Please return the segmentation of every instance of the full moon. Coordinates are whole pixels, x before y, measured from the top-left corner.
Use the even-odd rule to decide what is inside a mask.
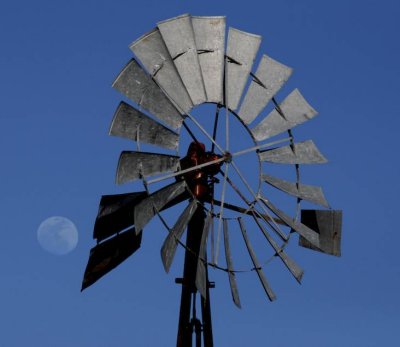
[[[65,255],[74,250],[77,245],[78,241],[78,232],[73,222],[68,219],[64,217],[58,216],[54,216],[49,218],[48,218],[41,223],[37,231],[37,238],[39,243],[43,249],[55,255]]]

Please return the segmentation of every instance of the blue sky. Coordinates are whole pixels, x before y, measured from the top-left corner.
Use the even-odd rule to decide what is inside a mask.
[[[243,309],[238,311],[231,301],[226,275],[211,270],[210,278],[218,283],[211,295],[215,346],[395,346],[399,340],[400,276],[398,219],[399,169],[397,143],[400,109],[398,100],[400,4],[391,0],[307,1],[140,1],[25,1],[3,1],[0,5],[0,101],[0,151],[2,160],[0,257],[1,283],[0,346],[170,346],[175,344],[180,290],[173,279],[181,274],[182,256],[180,251],[169,276],[164,273],[158,252],[166,234],[158,221],[152,222],[145,231],[142,248],[115,271],[81,294],[80,285],[90,248],[94,245],[91,235],[100,196],[136,190],[137,185],[117,186],[113,182],[117,160],[121,150],[134,149],[134,143],[107,136],[112,114],[122,97],[109,86],[131,55],[128,45],[160,21],[184,13],[196,15],[226,15],[228,25],[264,36],[259,50],[294,68],[287,92],[297,86],[321,115],[294,132],[300,139],[312,138],[330,162],[325,165],[304,169],[304,178],[307,183],[321,185],[333,208],[344,210],[342,255],[339,259],[293,247],[293,255],[306,272],[301,286],[297,285],[283,267],[273,265],[271,282],[279,298],[273,304],[267,300],[254,274],[245,274],[238,279]],[[68,217],[77,225],[80,240],[75,251],[65,256],[54,256],[41,249],[36,239],[36,231],[43,219],[56,215]]]

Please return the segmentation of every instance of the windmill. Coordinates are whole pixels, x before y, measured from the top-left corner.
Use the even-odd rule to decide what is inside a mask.
[[[262,37],[230,27],[227,31],[225,17],[199,17],[186,14],[157,23],[157,27],[133,42],[130,47],[136,58],[131,59],[114,81],[113,86],[135,105],[122,101],[115,112],[109,134],[136,141],[137,151],[122,151],[118,164],[116,178],[118,184],[141,180],[144,186],[143,190],[125,194],[105,195],[101,199],[93,235],[98,244],[91,250],[82,285],[83,291],[121,263],[139,249],[145,228],[153,217],[158,216],[168,231],[161,250],[161,257],[165,270],[169,272],[177,247],[183,247],[185,254],[183,277],[176,280],[182,287],[177,346],[192,346],[193,332],[197,346],[213,346],[210,300],[210,288],[214,288],[207,275],[210,267],[227,273],[233,300],[236,306],[241,307],[236,275],[240,271],[234,267],[231,237],[235,233],[243,238],[243,244],[249,255],[248,270],[256,273],[269,300],[274,301],[276,296],[265,274],[265,262],[260,261],[250,240],[256,232],[270,245],[273,259],[279,259],[296,281],[301,282],[304,270],[284,251],[293,234],[299,234],[299,246],[340,257],[341,212],[330,208],[320,187],[304,184],[300,180],[300,166],[304,164],[321,164],[327,162],[312,140],[295,141],[292,129],[316,116],[317,112],[308,104],[298,89],[294,89],[279,103],[275,97],[292,74],[292,69],[266,55],[262,55],[257,67],[253,69]],[[273,201],[276,192],[281,192],[295,201],[295,210],[291,215]],[[213,105],[212,122],[193,115],[196,108],[203,104]],[[277,167],[280,173],[290,167],[295,176],[293,180],[282,179],[269,171]],[[164,210],[181,208],[173,224],[167,222]],[[304,200],[321,206],[326,209],[301,209]],[[251,156],[256,160],[253,168],[241,159]],[[223,247],[225,256],[224,264],[218,263],[219,253]],[[245,136],[238,138],[235,127],[241,128]],[[196,306],[199,302],[202,317],[197,317]],[[156,147],[159,151],[148,151],[143,149]],[[186,242],[182,241],[184,231],[187,230]],[[246,136],[249,146],[242,147]]]

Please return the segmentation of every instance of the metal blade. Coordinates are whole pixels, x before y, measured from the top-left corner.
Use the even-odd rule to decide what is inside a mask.
[[[266,174],[262,175],[262,179],[269,184],[280,190],[298,198],[309,201],[322,206],[329,208],[329,204],[326,200],[321,187],[309,185],[299,184],[292,182],[286,181]]]
[[[166,46],[158,29],[157,28],[144,35],[130,45],[130,48],[139,59],[147,70],[164,92],[177,108],[179,112],[183,115],[189,112],[193,105],[189,95],[177,71]]]
[[[179,157],[164,154],[129,151],[123,151],[119,159],[116,177],[116,183],[119,184],[125,183],[137,179],[165,172],[174,171],[176,170],[179,164]]]
[[[299,245],[306,248],[336,256],[341,256],[341,243],[342,221],[342,210],[301,210],[301,222],[317,232],[319,235],[319,246],[316,247],[301,236],[299,239]]]
[[[175,17],[158,23],[157,25],[174,63],[194,105],[200,104],[206,101],[206,96],[201,69],[199,63],[195,39],[190,15],[186,14],[181,16]]]
[[[244,89],[261,41],[261,36],[248,33],[229,27],[226,57],[225,74],[225,104],[232,110],[236,110],[238,106],[240,99]]]
[[[190,203],[178,219],[166,238],[161,249],[161,256],[164,267],[166,272],[168,273],[174,257],[178,243],[183,233],[197,208],[198,201],[194,199]]]
[[[224,243],[226,260],[230,285],[232,297],[235,304],[238,308],[241,308],[241,306],[238,289],[236,281],[235,273],[233,271],[233,264],[231,256],[229,240],[228,229],[227,220],[225,219],[224,218],[223,223]]]
[[[206,17],[192,16],[192,22],[199,61],[201,69],[208,102],[223,103],[223,86],[224,64],[225,42],[225,17]]]
[[[185,181],[180,181],[171,184],[153,193],[143,200],[135,207],[134,212],[134,216],[137,233],[138,232],[142,231],[143,227],[147,224],[156,213],[156,211],[160,211],[163,207],[178,196],[185,191],[186,187]]]
[[[102,277],[120,264],[130,256],[139,248],[141,243],[142,233],[136,234],[134,227],[118,235],[97,245],[91,249],[87,266],[84,275],[81,291],[90,286],[100,279]]]
[[[109,133],[110,135],[117,136],[158,146],[169,149],[176,149],[178,145],[179,135],[152,119],[133,107],[123,102],[121,102],[117,109],[113,118]]]
[[[252,261],[256,272],[268,297],[270,301],[275,301],[276,297],[274,293],[270,287],[264,274],[259,263],[252,247],[248,238],[244,223],[241,218],[238,218],[239,223],[242,234]]]
[[[278,217],[285,223],[299,234],[309,241],[314,247],[319,247],[319,234],[305,225],[292,219],[292,218],[276,207],[269,201],[261,196],[260,200]]]
[[[147,197],[147,193],[144,191],[139,192],[113,195],[106,195],[102,196],[99,206],[98,214],[94,225],[93,238],[99,242],[133,225],[134,223],[134,206]]]
[[[250,131],[258,142],[279,134],[305,122],[315,117],[318,113],[310,106],[297,89],[296,89],[290,93],[280,105],[279,109],[275,109],[255,127]]]
[[[266,106],[272,98],[281,88],[289,78],[292,73],[292,68],[286,66],[265,55],[264,54],[253,77],[253,79],[245,96],[239,112],[239,116],[245,124],[250,124]]]
[[[312,140],[306,141],[286,146],[265,151],[259,153],[260,160],[274,163],[287,164],[319,164],[326,163],[327,160],[319,151]]]
[[[261,224],[256,216],[253,213],[253,217],[263,234],[271,246],[287,268],[299,283],[301,283],[302,275],[303,277],[304,272],[278,245],[268,233],[265,229]]]
[[[112,86],[127,97],[136,103],[142,108],[148,111],[174,129],[181,127],[183,119],[181,115],[164,93],[147,73],[142,68],[135,59],[131,59],[129,63],[123,69],[113,83]]]
[[[207,265],[206,244],[211,223],[212,223],[212,215],[210,211],[209,211],[206,218],[203,231],[200,245],[198,261],[197,264],[196,279],[195,281],[196,287],[204,299],[208,298],[207,297],[207,284],[206,267]]]

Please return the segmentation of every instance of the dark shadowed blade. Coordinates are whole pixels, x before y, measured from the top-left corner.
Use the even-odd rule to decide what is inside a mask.
[[[211,212],[208,212],[205,222],[200,245],[199,251],[199,255],[197,265],[196,278],[195,283],[198,290],[205,300],[207,297],[207,284],[206,267],[207,265],[206,244],[211,223],[212,223],[212,217]]]
[[[161,189],[153,193],[149,196],[140,202],[135,208],[134,213],[136,232],[140,232],[143,228],[152,218],[156,213],[156,211],[159,211],[166,205],[171,201],[176,198],[184,192],[186,188],[186,184],[185,181],[181,181],[172,184]]]
[[[130,45],[130,49],[131,49],[168,97],[178,109],[181,114],[186,114],[191,109],[193,105],[189,95],[178,73],[166,46],[158,29],[155,29],[144,35]]]
[[[259,221],[257,217],[254,214],[253,217],[263,234],[271,246],[287,268],[298,282],[301,283],[302,275],[303,277],[304,272],[277,244],[273,239],[268,233]]]
[[[97,245],[91,249],[87,266],[85,271],[81,291],[93,284],[102,277],[120,264],[135,252],[140,247],[142,235],[141,233],[136,234],[134,227],[118,235]]]
[[[134,207],[142,200],[147,197],[147,193],[145,191],[141,192],[113,195],[106,195],[102,196],[99,207],[98,213],[94,227],[93,238],[99,242],[133,225],[134,223]]]
[[[321,187],[301,184],[301,183],[297,184],[297,183],[287,181],[268,175],[262,175],[262,180],[280,190],[298,198],[309,201],[322,206],[329,208],[329,204],[326,200]]]
[[[181,127],[183,119],[181,115],[164,93],[146,72],[142,68],[135,59],[131,59],[129,63],[123,69],[113,83],[113,87],[130,99],[136,103],[142,108],[148,111],[174,129]]]
[[[292,146],[290,145],[278,148],[260,152],[259,156],[261,161],[265,161],[274,163],[287,164],[319,164],[326,163],[327,159],[321,154],[311,139],[303,142],[297,143]]]
[[[164,267],[166,272],[169,272],[170,267],[172,263],[176,250],[179,241],[183,234],[183,233],[197,208],[198,201],[194,199],[190,203],[182,213],[173,227],[166,238],[161,249],[161,256]]]
[[[281,88],[289,78],[292,72],[291,68],[284,65],[265,55],[264,54],[253,77],[253,79],[245,96],[239,112],[239,116],[246,124],[250,124],[266,106],[272,98]]]
[[[241,218],[238,218],[239,223],[242,234],[252,261],[256,272],[268,297],[270,301],[272,301],[276,299],[276,297],[274,293],[270,287],[264,274],[259,263],[252,247],[248,238],[244,223]]]
[[[190,15],[186,14],[157,23],[159,29],[166,46],[178,72],[183,82],[194,105],[200,104],[206,101],[206,97],[202,75],[198,59],[195,39]]]
[[[241,308],[240,298],[236,281],[235,273],[233,271],[233,264],[230,249],[228,230],[227,220],[225,219],[224,218],[223,223],[224,242],[225,252],[226,261],[228,272],[229,280],[231,291],[232,297],[235,304],[238,308]]]
[[[199,61],[201,69],[208,102],[223,103],[223,86],[224,64],[225,42],[225,17],[214,17],[192,16],[192,22]]]
[[[273,136],[277,135],[309,120],[315,117],[318,113],[310,106],[297,89],[296,89],[291,93],[285,99],[279,106],[279,110],[275,109],[256,126],[250,130],[257,141],[261,141]]]
[[[236,110],[250,73],[261,41],[261,36],[248,33],[229,27],[228,36],[225,69],[225,104],[232,110]]]
[[[151,144],[170,149],[176,149],[178,145],[179,135],[152,119],[133,107],[123,102],[121,102],[118,107],[113,118],[109,133],[110,135],[122,137],[143,143]]]
[[[337,256],[341,256],[341,243],[342,221],[342,210],[301,210],[301,222],[317,232],[319,235],[319,247],[316,247],[302,237],[299,238],[299,244],[300,246],[328,254]]]
[[[179,164],[179,157],[163,154],[142,152],[130,151],[123,151],[120,156],[117,169],[116,180],[117,184],[121,184],[141,178],[166,172],[175,171]]]

